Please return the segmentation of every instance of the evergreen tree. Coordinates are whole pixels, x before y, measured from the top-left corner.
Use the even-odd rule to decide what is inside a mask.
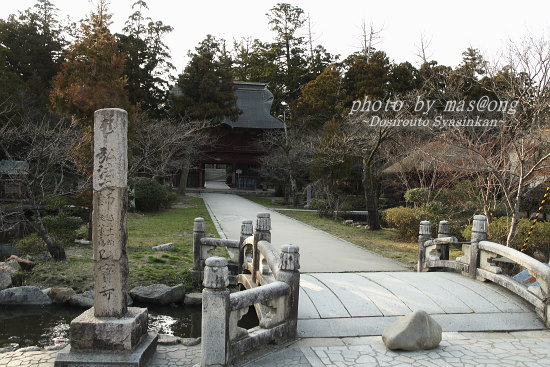
[[[28,9],[17,16],[12,15],[6,20],[0,20],[0,78],[3,86],[1,94],[5,94],[1,101],[9,99],[15,108],[20,110],[24,106],[27,110],[32,109],[39,113],[46,112],[48,105],[48,97],[53,76],[58,72],[65,42],[62,36],[62,28],[57,17],[57,9],[49,0],[38,0],[33,8]]]
[[[174,96],[172,113],[189,120],[207,120],[220,121],[226,116],[235,121],[240,112],[236,105],[236,97],[234,93],[233,78],[231,71],[231,61],[227,53],[223,51],[223,43],[209,34],[196,48],[195,53],[189,53],[190,60],[183,73],[179,76],[177,84],[181,91],[181,96]]]
[[[169,49],[163,41],[163,37],[174,29],[170,26],[166,25],[159,21],[154,21],[150,18],[144,16],[143,11],[149,9],[145,1],[139,0],[131,6],[134,11],[127,20],[123,30],[125,34],[116,34],[121,51],[126,55],[125,72],[127,79],[126,88],[128,92],[130,103],[136,105],[152,117],[159,117],[165,114],[168,108],[167,102],[169,90],[170,72],[175,69],[170,60]]]
[[[382,99],[388,95],[388,86],[390,79],[391,64],[385,52],[381,51],[374,51],[368,58],[361,54],[354,54],[348,57],[343,63],[348,67],[344,77],[343,86],[347,93],[350,102],[357,99],[361,99],[367,96],[373,99]]]
[[[341,78],[340,73],[335,65],[330,65],[316,78],[301,88],[300,95],[297,100],[294,112],[294,122],[302,125],[309,129],[318,129],[331,119],[340,115],[342,111],[342,103]]]

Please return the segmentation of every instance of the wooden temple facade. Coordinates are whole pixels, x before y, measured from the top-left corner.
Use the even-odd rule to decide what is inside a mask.
[[[273,95],[267,88],[266,83],[248,82],[234,82],[237,106],[242,112],[235,122],[226,117],[222,122],[222,126],[212,130],[214,144],[205,148],[188,177],[188,187],[204,187],[206,180],[211,177],[213,170],[223,173],[222,168],[226,173],[226,184],[232,188],[247,189],[253,190],[261,188],[261,180],[259,176],[260,163],[259,159],[263,153],[258,145],[258,141],[262,134],[269,130],[284,128],[284,123],[270,114],[271,107],[273,102]]]

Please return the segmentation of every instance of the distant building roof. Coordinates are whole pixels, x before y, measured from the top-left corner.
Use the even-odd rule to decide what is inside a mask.
[[[4,160],[0,160],[0,174],[7,175],[24,175],[28,174],[29,169],[29,165],[27,162],[23,161]]]
[[[234,128],[272,129],[281,129],[285,127],[282,121],[270,115],[271,106],[273,102],[273,94],[267,88],[266,83],[250,82],[234,82],[235,88],[235,94],[237,98],[237,107],[243,112],[238,117],[236,121],[232,121],[226,116],[222,122]]]

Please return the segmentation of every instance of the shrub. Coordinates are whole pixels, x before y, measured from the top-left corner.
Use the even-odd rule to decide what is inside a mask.
[[[176,200],[176,195],[167,189],[162,185],[153,179],[144,177],[140,177],[132,180],[131,184],[134,189],[135,201],[136,209],[145,212],[157,211],[163,208],[169,207],[172,202]]]
[[[403,207],[397,207],[388,209],[383,212],[384,220],[389,226],[397,229],[401,239],[409,241],[415,241],[418,237],[419,219],[418,212],[414,209]]]
[[[42,218],[43,223],[47,230],[49,235],[58,243],[63,244],[72,243],[77,236],[77,230],[79,230],[83,222],[80,217],[70,216],[62,212],[56,216],[46,216]]]
[[[319,199],[313,199],[311,203],[311,208],[318,211],[319,216],[322,217],[328,217],[331,215],[329,206],[328,205],[326,201],[327,200]]]
[[[525,253],[532,256],[536,254],[542,261],[547,262],[550,250],[550,222],[538,222],[535,227],[528,244]],[[488,227],[488,240],[504,245],[506,245],[506,241],[511,221],[511,217],[499,217],[492,220]],[[519,250],[523,245],[525,239],[529,231],[531,224],[529,220],[525,218],[521,218],[518,224],[518,228],[513,242],[512,247]],[[462,231],[462,235],[469,240],[471,236],[472,225],[469,225]]]
[[[40,253],[46,250],[46,246],[40,237],[35,233],[33,233],[20,239],[16,244],[16,248],[20,254],[25,255],[29,254],[31,255]]]
[[[407,191],[404,196],[406,202],[411,202],[417,204],[419,204],[426,203],[428,200],[430,192],[427,188],[414,188],[407,190]]]
[[[431,222],[433,227],[437,228],[439,221],[444,220],[449,220],[450,215],[449,211],[446,206],[442,203],[438,201],[433,201],[424,204],[417,209],[417,215],[420,220],[427,220]]]

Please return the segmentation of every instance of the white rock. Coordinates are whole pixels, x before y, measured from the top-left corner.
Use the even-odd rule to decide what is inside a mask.
[[[92,245],[92,241],[79,239],[76,239],[74,242],[77,244],[84,245],[88,245],[88,246]]]
[[[11,276],[15,275],[18,272],[22,270],[21,267],[17,261],[13,259],[7,261],[6,262],[0,263],[0,272],[8,273]]]
[[[185,295],[184,302],[185,305],[201,305],[202,303],[202,293],[189,293]]]
[[[158,251],[169,251],[174,249],[174,247],[173,243],[166,243],[164,244],[152,247],[153,250]]]
[[[175,345],[179,343],[180,343],[180,338],[177,337],[173,335],[164,334],[160,334],[158,335],[159,337],[157,343],[160,345]]]
[[[388,349],[393,350],[399,349],[406,350],[413,350],[432,349],[438,346],[442,338],[442,330],[440,325],[430,316],[424,311],[418,310],[410,314],[401,318],[395,322],[387,326],[382,333],[382,338],[384,343]]]
[[[199,338],[180,338],[180,343],[185,346],[193,346],[197,345],[201,343],[201,337],[197,337]]]
[[[157,303],[164,304],[177,303],[184,299],[185,291],[183,284],[181,284],[171,287],[161,284],[153,284],[153,285],[142,287],[135,287],[130,292],[130,296],[135,300],[139,302]]]
[[[10,288],[0,291],[0,304],[7,305],[47,305],[52,303],[49,297],[42,292],[39,287],[31,286],[25,286],[19,287]]]

